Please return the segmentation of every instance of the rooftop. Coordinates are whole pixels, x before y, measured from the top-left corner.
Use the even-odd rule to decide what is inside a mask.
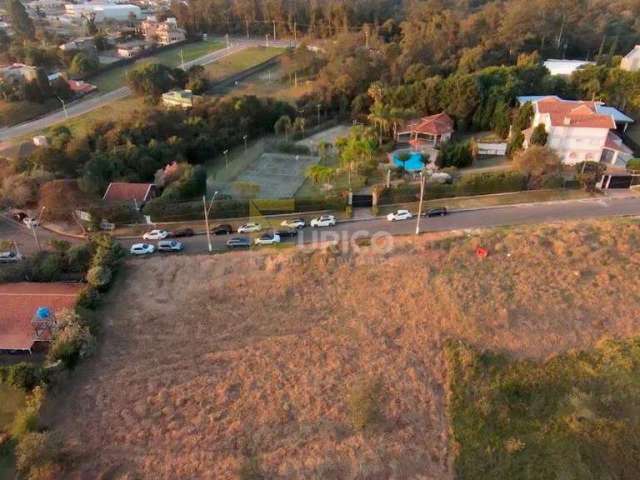
[[[607,106],[602,102],[598,101],[593,102],[582,102],[585,103],[592,103],[595,107],[595,111],[600,114],[612,116],[617,123],[634,123],[634,120],[617,109],[613,107]],[[554,99],[566,102],[568,102],[567,100],[563,100],[559,97],[555,96],[533,95],[535,96],[521,96],[517,97],[518,104],[522,105],[528,102],[535,103],[545,99]]]
[[[79,283],[44,283],[22,282],[21,283],[5,284],[0,285],[0,333],[0,350],[29,350],[34,342],[34,329],[31,322],[38,308],[45,307],[54,313],[74,307],[78,293],[84,286]]]
[[[410,121],[405,129],[414,132],[432,135],[440,135],[454,132],[454,121],[445,113],[443,112],[438,114]]]
[[[115,202],[122,201],[132,201],[143,202],[149,199],[149,197],[154,186],[152,183],[140,183],[118,182],[112,182],[109,185],[103,197],[105,201]]]

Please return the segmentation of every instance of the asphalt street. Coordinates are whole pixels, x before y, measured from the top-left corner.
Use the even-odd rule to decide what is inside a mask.
[[[110,92],[93,96],[67,104],[66,109],[66,116],[63,110],[56,111],[34,120],[11,127],[0,129],[0,142],[25,135],[40,131],[64,120],[82,115],[118,100],[128,97],[131,93],[129,87],[124,86]],[[264,45],[264,41],[251,40],[234,40],[230,47],[218,50],[189,62],[185,62],[185,69],[195,65],[207,65],[217,61],[229,55],[253,46]],[[270,46],[286,47],[290,46],[290,41],[281,41],[277,42],[270,42]]]
[[[604,198],[498,207],[463,211],[454,211],[445,217],[421,218],[421,231],[426,232],[484,228],[513,225],[551,223],[561,221],[619,216],[640,215],[640,198],[629,197],[625,198]],[[390,222],[383,218],[373,219],[339,223],[335,227],[315,229],[307,227],[301,231],[297,239],[287,241],[308,245],[314,242],[323,242],[335,240],[351,242],[355,237],[371,237],[375,235],[402,235],[415,233],[416,219],[394,222]],[[186,253],[207,253],[208,247],[206,235],[198,235],[193,237],[180,239],[184,244]],[[211,236],[214,251],[226,251],[226,241],[237,234],[230,235]],[[121,240],[126,248],[143,240]]]

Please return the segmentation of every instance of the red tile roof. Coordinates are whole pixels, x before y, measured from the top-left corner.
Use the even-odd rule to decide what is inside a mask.
[[[73,80],[68,80],[68,84],[71,90],[75,93],[80,93],[87,94],[93,91],[97,88],[96,86],[86,82]]]
[[[61,310],[75,307],[77,295],[84,285],[77,283],[39,283],[21,282],[23,283],[0,284],[0,350],[27,350],[31,348],[34,342],[34,329],[31,322],[37,309],[41,307],[48,307],[54,314]]]
[[[454,121],[444,112],[438,114],[411,121],[407,126],[406,130],[417,133],[420,133],[432,135],[441,135],[454,132]]]
[[[154,184],[150,183],[139,183],[117,182],[112,182],[109,185],[103,197],[104,200],[114,202],[123,201],[133,201],[134,199],[139,202],[144,202],[151,198]]]
[[[549,115],[552,126],[566,126],[588,128],[600,128],[615,129],[616,125],[613,116],[597,113],[595,102],[585,101],[573,101],[563,100],[556,97],[547,97],[537,102],[536,106],[539,113]]]

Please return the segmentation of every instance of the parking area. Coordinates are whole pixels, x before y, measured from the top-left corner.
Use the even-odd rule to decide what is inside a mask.
[[[263,153],[258,159],[237,177],[236,181],[249,182],[261,187],[257,197],[273,199],[292,197],[305,180],[305,173],[308,168],[318,162],[319,158],[314,156],[279,154],[281,153]]]

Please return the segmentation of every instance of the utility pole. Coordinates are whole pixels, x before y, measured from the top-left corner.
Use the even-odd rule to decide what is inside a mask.
[[[225,34],[226,46],[227,49],[231,48],[230,47],[229,34],[227,34],[229,33]]]
[[[223,151],[223,154],[225,158],[225,168],[228,168],[228,149],[227,149]]]
[[[365,46],[368,51],[369,48],[369,33],[368,28],[365,28],[364,32],[365,34]]]
[[[273,24],[273,35],[274,43],[277,39],[276,32],[276,23],[274,19]]]
[[[297,42],[297,23],[298,22],[294,21],[294,42],[298,43]]]
[[[247,140],[248,136],[246,133],[244,136],[243,134],[244,147],[245,155],[247,152]]]
[[[266,42],[265,40],[265,45],[268,49],[269,45],[269,34],[266,34],[265,36]]]
[[[420,234],[420,222],[422,214],[422,208],[424,192],[425,184],[425,178],[424,173],[422,170],[420,173],[421,180],[420,197],[416,226],[416,230],[415,234],[418,235]]]
[[[56,97],[61,103],[65,118],[66,119],[68,119],[68,112],[66,108],[66,105],[63,99],[59,97]]]
[[[320,123],[320,111],[321,105],[319,104],[316,105],[317,111],[317,125],[321,124]]]
[[[182,70],[185,70],[185,64],[184,60],[183,49],[180,49],[181,67]]]
[[[212,253],[212,247],[211,236],[209,227],[208,214],[208,210],[207,206],[206,195],[203,195],[203,203],[205,222],[206,231],[208,246],[208,251]]]

